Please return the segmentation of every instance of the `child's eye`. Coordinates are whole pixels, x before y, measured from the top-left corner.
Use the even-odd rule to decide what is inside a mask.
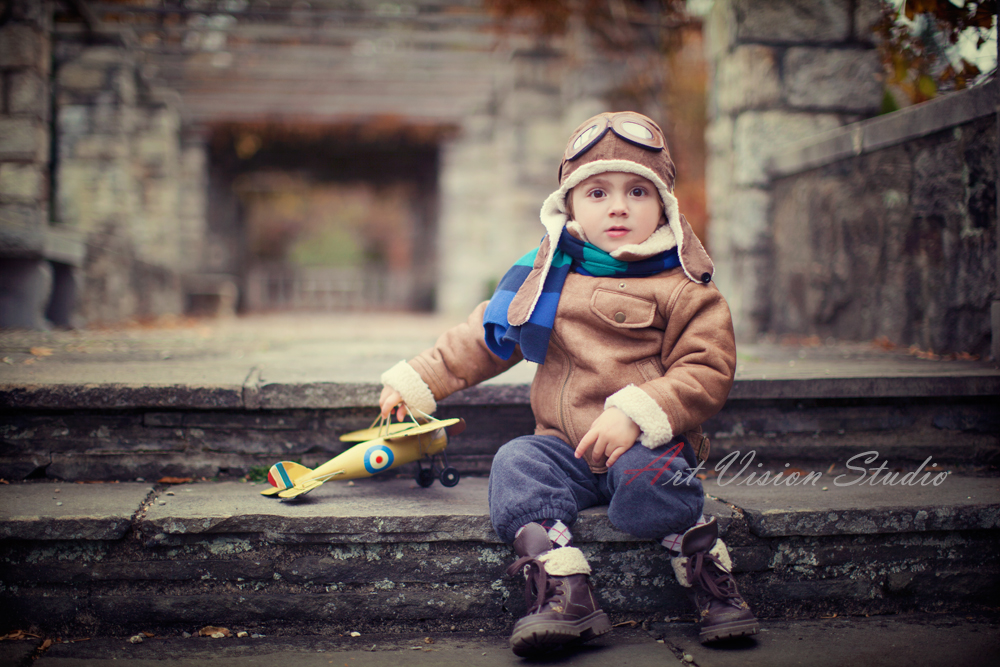
[[[605,196],[605,192],[601,189],[596,188],[590,191],[590,196],[596,198],[602,198]]]
[[[645,189],[640,187],[634,187],[631,193],[633,197],[641,197],[646,195],[647,193]]]

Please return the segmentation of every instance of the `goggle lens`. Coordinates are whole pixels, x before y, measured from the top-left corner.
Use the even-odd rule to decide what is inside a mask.
[[[564,157],[567,160],[572,160],[584,153],[588,150],[602,138],[609,128],[609,124],[606,118],[600,116],[595,123],[589,125],[578,133],[569,144]]]
[[[648,143],[653,139],[653,133],[648,129],[637,123],[629,121],[626,121],[621,124],[622,131],[633,138]]]
[[[642,119],[635,114],[626,112],[612,116],[610,120],[604,116],[597,117],[593,123],[588,125],[574,136],[570,142],[564,154],[564,160],[571,161],[585,153],[604,137],[609,128],[621,138],[633,144],[652,151],[662,151],[665,147],[662,140],[646,120]]]

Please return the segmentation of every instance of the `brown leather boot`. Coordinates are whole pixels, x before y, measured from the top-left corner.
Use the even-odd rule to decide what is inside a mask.
[[[512,545],[520,558],[507,569],[509,576],[523,571],[526,578],[525,597],[529,612],[515,624],[510,641],[513,652],[519,656],[532,656],[566,644],[586,641],[610,631],[611,625],[606,615],[598,606],[589,583],[590,568],[580,550],[573,547],[553,548],[545,528],[538,524],[527,524]]]
[[[740,595],[731,572],[732,564],[724,543],[718,539],[718,526],[713,516],[707,523],[690,529],[683,535],[681,543],[681,556],[671,560],[679,582],[689,589],[700,615],[699,639],[703,643],[755,634],[759,633],[759,625],[749,606]]]

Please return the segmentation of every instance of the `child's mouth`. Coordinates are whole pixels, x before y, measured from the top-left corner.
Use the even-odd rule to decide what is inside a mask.
[[[606,232],[607,235],[613,238],[618,238],[623,236],[629,233],[629,230],[627,228],[619,227],[612,227],[614,228],[609,228]]]

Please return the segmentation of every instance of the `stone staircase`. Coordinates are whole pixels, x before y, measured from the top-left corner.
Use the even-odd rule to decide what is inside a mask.
[[[395,340],[378,342],[343,323],[343,337],[325,327],[323,349],[301,340],[238,358],[228,357],[240,336],[222,337],[217,349],[184,358],[182,344],[150,354],[141,341],[124,355],[78,357],[51,338],[52,356],[25,366],[16,345],[0,337],[9,361],[0,377],[0,476],[11,483],[0,486],[0,629],[34,626],[72,635],[192,631],[209,624],[264,634],[366,631],[483,630],[504,632],[523,609],[520,581],[502,574],[513,553],[492,534],[486,503],[486,477],[492,455],[504,441],[533,427],[527,398],[530,367],[442,401],[439,417],[462,416],[470,427],[449,445],[449,459],[464,475],[458,486],[419,488],[407,468],[355,483],[329,483],[293,503],[260,496],[263,485],[245,480],[279,459],[299,459],[307,465],[321,463],[346,448],[335,436],[368,425],[375,413],[377,372],[423,346],[421,322],[407,323],[414,349],[398,351]],[[740,587],[762,619],[993,608],[1000,589],[1000,475],[1000,419],[996,410],[1000,372],[984,362],[928,360],[860,345],[762,345],[741,347],[738,379],[725,409],[704,426],[714,445],[704,469],[708,513],[717,517],[734,557]],[[614,622],[653,622],[691,614],[662,549],[614,530],[601,507],[583,512],[573,533],[595,569],[593,580]]]

